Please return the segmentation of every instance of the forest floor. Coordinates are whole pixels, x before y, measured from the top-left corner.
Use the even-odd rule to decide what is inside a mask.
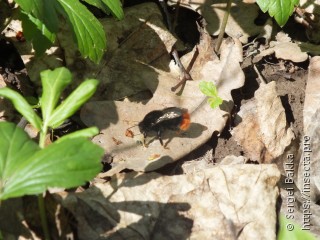
[[[188,51],[178,51],[183,63],[194,80],[186,82],[179,96],[170,89],[181,77],[181,72],[167,49],[175,42],[166,28],[162,16],[161,31],[155,28],[151,31],[140,26],[138,13],[128,10],[126,17],[131,22],[137,22],[133,30],[128,27],[124,32],[114,32],[115,36],[110,35],[110,49],[106,54],[112,53],[98,67],[78,59],[65,63],[76,78],[80,76],[96,76],[101,82],[101,86],[92,100],[70,120],[72,124],[53,132],[50,141],[84,126],[97,125],[101,131],[92,141],[105,148],[104,171],[87,185],[72,190],[55,192],[46,196],[49,223],[53,239],[147,239],[249,239],[257,238],[275,239],[280,224],[279,219],[280,214],[302,226],[305,213],[301,173],[302,145],[306,136],[311,135],[314,166],[319,166],[317,138],[318,126],[309,110],[313,108],[316,113],[320,103],[309,101],[317,87],[310,72],[320,72],[316,54],[295,49],[302,42],[309,42],[304,27],[296,23],[292,17],[283,29],[274,24],[269,37],[259,34],[248,36],[246,43],[229,37],[231,29],[225,35],[225,44],[217,55],[212,52],[218,38],[202,33],[211,30],[203,23],[201,14],[182,8],[177,16],[177,8],[169,7],[172,17],[178,16],[176,36],[180,38]],[[190,129],[179,135],[170,131],[163,133],[166,149],[157,141],[148,139],[148,149],[124,135],[126,129],[138,122],[150,111],[178,104],[182,108],[192,109]],[[0,43],[0,87],[8,86],[19,91],[24,95],[38,97],[40,83],[32,77],[39,72],[32,58],[26,61],[17,40],[2,39]],[[26,239],[42,239],[42,234],[35,197],[25,197],[4,202],[0,209],[0,229],[5,237],[22,236]],[[207,104],[203,107],[203,95],[196,93],[199,80],[211,81],[218,85],[225,76],[229,77],[218,91],[226,102],[227,110],[222,108],[213,110]],[[309,207],[311,211],[311,230],[318,238],[320,234],[318,184],[312,180]],[[0,117],[8,121],[19,122],[21,118],[7,102],[1,102]],[[143,5],[151,26],[161,11],[156,5]],[[266,29],[268,16],[257,10],[261,28]],[[143,14],[136,4],[147,1],[125,1],[125,7],[135,8]],[[9,217],[12,207],[21,212],[20,217]],[[199,55],[190,70],[187,65],[197,51]],[[306,132],[306,122],[315,128],[314,132]],[[216,71],[210,70],[208,63],[221,66]],[[123,79],[123,83],[115,82],[109,78],[116,77]],[[319,171],[311,170],[314,178],[319,179]],[[212,17],[219,20],[221,16],[217,13]],[[133,129],[134,134],[138,135],[139,130]],[[307,121],[305,113],[311,114]],[[241,59],[236,62],[238,52]],[[32,130],[26,130],[33,136]]]

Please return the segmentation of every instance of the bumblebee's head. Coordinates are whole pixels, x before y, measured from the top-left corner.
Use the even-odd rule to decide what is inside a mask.
[[[138,124],[139,130],[144,137],[146,137],[148,129],[147,128],[146,124],[142,121],[143,122],[141,122]]]

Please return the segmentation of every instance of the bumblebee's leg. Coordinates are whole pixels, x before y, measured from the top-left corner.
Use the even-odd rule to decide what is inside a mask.
[[[163,141],[161,137],[161,130],[158,130],[157,133],[157,137],[159,140],[162,146],[163,146]]]
[[[147,147],[145,148],[149,147],[146,145],[146,140],[147,134],[145,133],[143,133],[143,138],[144,136],[143,141],[143,147]]]

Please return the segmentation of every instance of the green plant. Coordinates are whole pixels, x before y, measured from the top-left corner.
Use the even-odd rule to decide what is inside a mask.
[[[221,104],[222,104],[223,100],[218,96],[218,93],[215,85],[211,82],[209,82],[203,81],[199,83],[199,89],[200,89],[202,93],[208,97],[208,100],[207,100],[209,104],[213,109],[217,107]]]
[[[48,70],[41,72],[41,79],[43,87],[43,92],[40,100],[41,106],[42,118],[40,118],[24,98],[18,93],[8,88],[4,88],[0,89],[0,95],[11,100],[16,110],[28,120],[33,126],[39,130],[39,144],[36,144],[23,130],[12,123],[6,122],[0,123],[0,201],[10,198],[26,195],[43,193],[48,187],[57,187],[68,188],[78,186],[93,178],[101,169],[101,165],[100,161],[104,152],[102,148],[92,143],[87,138],[96,135],[99,130],[95,127],[88,128],[64,136],[55,142],[45,148],[45,138],[48,132],[49,128],[56,128],[77,111],[81,105],[87,101],[94,93],[98,84],[98,80],[90,79],[86,80],[76,88],[59,106],[58,104],[61,94],[66,87],[72,80],[70,71],[62,67],[52,71]],[[47,240],[49,235],[46,227],[43,203],[43,199],[41,196],[39,202],[43,225]]]
[[[37,54],[42,54],[55,40],[59,25],[59,18],[64,17],[69,24],[72,30],[79,49],[83,57],[88,57],[94,62],[98,63],[101,59],[106,48],[106,38],[104,30],[101,24],[87,8],[78,0],[15,0],[19,5],[20,16],[26,39],[32,42]],[[113,14],[117,19],[122,19],[124,15],[120,0],[85,0],[85,2],[100,9],[107,14]]]
[[[257,0],[257,3],[262,11],[264,12],[268,12],[270,16],[275,18],[276,21],[281,27],[284,26],[293,12],[294,11],[294,7],[298,5],[299,4],[299,0]]]

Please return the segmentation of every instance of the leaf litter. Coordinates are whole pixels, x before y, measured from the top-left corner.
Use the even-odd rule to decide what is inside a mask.
[[[187,82],[180,96],[170,91],[180,78],[178,67],[168,54],[174,44],[183,44],[167,30],[162,21],[162,15],[154,4],[143,4],[126,10],[126,20],[113,23],[109,18],[101,20],[107,32],[114,32],[109,37],[108,53],[99,66],[95,66],[88,61],[79,58],[74,45],[67,36],[68,30],[59,38],[65,53],[55,47],[45,58],[34,59],[32,53],[24,57],[30,75],[35,80],[40,70],[61,65],[63,58],[79,80],[89,76],[101,79],[101,89],[81,111],[82,120],[88,125],[98,125],[102,132],[92,140],[104,147],[107,155],[113,157],[112,170],[98,177],[113,176],[110,181],[97,178],[91,188],[79,193],[62,192],[54,195],[59,202],[72,213],[77,222],[77,232],[82,239],[107,238],[125,238],[134,234],[139,237],[146,236],[163,239],[163,233],[195,239],[204,238],[221,239],[221,233],[233,240],[236,235],[243,239],[251,239],[259,235],[275,238],[276,212],[276,200],[279,193],[277,185],[281,186],[280,192],[283,200],[287,199],[287,192],[278,171],[285,175],[285,168],[281,167],[290,151],[295,152],[295,163],[300,162],[299,171],[294,173],[298,188],[303,191],[303,148],[298,147],[302,132],[294,137],[292,127],[281,95],[274,85],[289,80],[274,76],[272,71],[283,72],[282,66],[290,62],[306,62],[309,50],[299,50],[308,43],[293,41],[288,38],[278,38],[262,49],[262,53],[252,60],[258,65],[264,65],[270,71],[262,70],[269,83],[261,86],[255,95],[255,100],[242,105],[234,133],[241,130],[243,134],[237,133],[232,138],[241,138],[240,144],[244,150],[244,156],[228,156],[218,165],[213,165],[214,157],[189,164],[185,162],[181,165],[185,175],[164,176],[160,173],[117,173],[125,168],[141,171],[152,171],[178,159],[207,142],[214,131],[221,132],[230,116],[233,105],[231,90],[239,88],[244,84],[244,74],[240,67],[242,60],[242,43],[246,43],[249,37],[258,35],[270,38],[263,34],[265,26],[254,26],[253,17],[247,19],[252,22],[241,23],[233,11],[226,34],[235,38],[224,41],[220,58],[214,55],[211,39],[205,31],[201,35],[200,44],[180,59],[188,67],[197,51],[197,57],[191,68],[190,73],[194,81]],[[127,129],[140,121],[147,112],[173,105],[187,108],[191,112],[193,125],[183,136],[169,131],[164,135],[169,149],[163,149],[157,140],[149,139],[149,147],[145,149],[136,143],[137,137],[131,138],[125,136]],[[311,189],[314,232],[320,229],[316,218],[319,207],[316,203],[319,199],[318,146],[318,112],[316,74],[318,70],[317,57],[310,62],[304,109],[304,133],[313,140]],[[219,28],[215,19],[222,19],[224,5],[216,6],[214,13],[205,10],[214,7],[210,2],[197,1],[194,6],[188,1],[181,1],[193,10],[197,4],[203,6],[199,11],[207,21],[209,34],[216,35]],[[195,90],[200,80],[211,81],[217,85],[219,94],[225,101],[221,108],[213,110],[207,106],[205,97]],[[279,66],[263,64],[266,59],[279,59]],[[302,210],[295,206],[296,219],[301,222],[303,217]],[[301,85],[298,71],[292,73],[293,82]],[[263,163],[275,162],[279,169],[273,164],[247,165],[248,160]],[[147,100],[139,93],[150,91],[152,98]],[[257,16],[257,8],[254,4],[250,8],[250,14]],[[300,101],[292,95],[288,102],[293,105]],[[295,191],[297,202],[304,203],[299,193]],[[284,202],[281,206],[281,212],[287,212]],[[241,26],[233,26],[234,17]],[[133,128],[133,134],[139,133],[138,129]],[[286,44],[291,47],[283,51]],[[248,9],[241,7],[240,12]],[[248,36],[248,29],[252,29]]]
[[[275,208],[278,191],[277,184],[280,174],[275,165],[240,165],[222,166],[182,175],[170,176],[164,176],[156,172],[140,174],[134,172],[117,174],[107,184],[99,183],[82,193],[62,193],[58,195],[63,206],[73,213],[79,225],[78,232],[80,239],[96,239],[102,237],[108,239],[126,239],[130,237],[136,239],[166,239],[169,235],[171,239],[232,239],[239,235],[240,239],[265,238],[275,238],[275,230],[276,212],[269,210]],[[92,223],[93,219],[89,216],[99,215],[99,229]]]
[[[239,113],[239,115],[242,119],[241,123],[233,129],[233,134],[238,143],[243,146],[250,159],[263,163],[271,163],[276,158],[283,154],[286,147],[288,147],[295,136],[291,128],[287,124],[286,115],[279,96],[277,95],[276,88],[276,84],[274,81],[267,84],[261,84],[259,88],[255,93],[255,101],[247,103],[250,106],[243,105]]]

